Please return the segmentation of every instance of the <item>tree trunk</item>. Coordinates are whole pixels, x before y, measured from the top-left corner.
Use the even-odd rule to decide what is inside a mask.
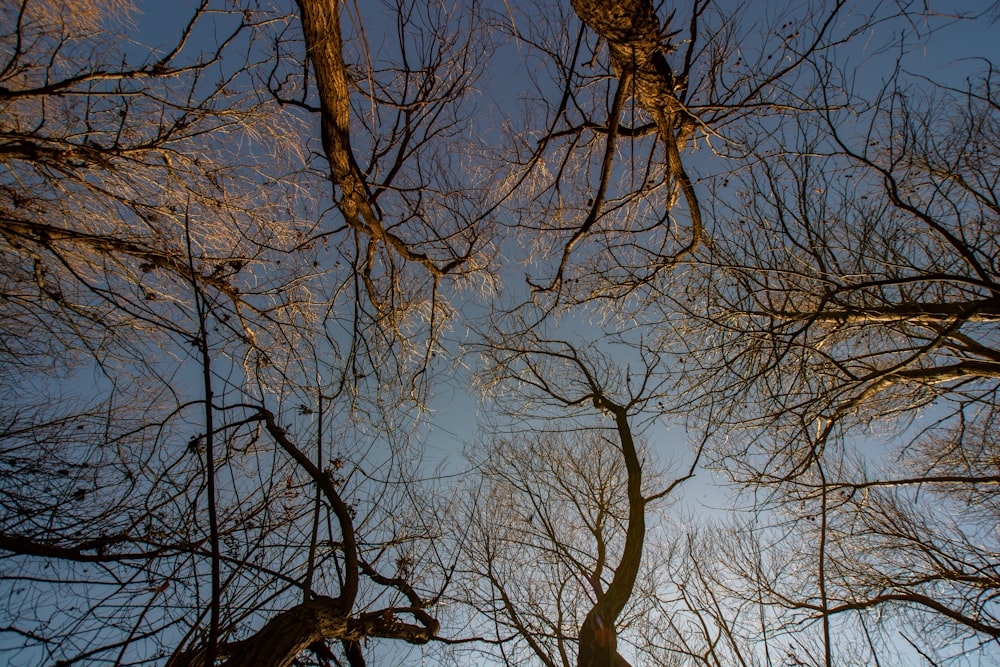
[[[678,143],[681,147],[695,127],[694,120],[677,98],[678,91],[683,89],[686,82],[674,75],[664,56],[670,48],[665,39],[651,0],[572,0],[572,6],[581,20],[608,44],[612,65],[620,79],[627,72],[632,73],[633,98],[655,119],[664,142],[670,138],[668,132],[679,130]]]
[[[225,659],[224,667],[289,667],[297,656],[314,642],[326,639],[346,636],[348,632],[349,612],[338,599],[321,597],[298,605],[277,615],[255,634],[246,640],[220,645],[218,649],[219,657]],[[166,667],[209,667],[205,662],[205,649],[201,649],[174,655]]]
[[[579,637],[579,647],[577,659],[577,667],[630,667],[629,663],[617,652],[617,632],[613,625],[605,623],[599,612],[595,608],[587,616],[581,627]]]
[[[224,663],[224,667],[289,667],[294,659],[315,641],[348,634],[348,610],[341,609],[337,600],[330,598],[320,598],[299,605],[275,617],[250,639],[237,645]]]

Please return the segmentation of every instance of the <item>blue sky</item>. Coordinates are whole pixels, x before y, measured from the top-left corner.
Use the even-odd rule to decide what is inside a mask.
[[[906,25],[894,24],[893,29],[903,31],[902,38],[906,47],[901,64],[907,72],[947,85],[962,87],[966,78],[981,70],[983,56],[996,57],[997,20],[964,21],[942,16],[923,24]],[[443,368],[419,436],[425,448],[427,469],[433,471],[443,464],[448,471],[460,471],[466,466],[461,454],[467,446],[474,446],[479,436],[479,403],[469,382],[468,373],[460,366],[451,378]],[[139,12],[134,18],[140,41],[152,45],[171,46],[178,32],[197,5],[193,0],[166,1],[151,0],[139,4]],[[523,90],[526,79],[523,63],[516,58],[523,51],[509,42],[500,47],[491,64],[489,89],[482,91],[481,104],[486,109],[495,104],[506,110],[514,106],[513,101]],[[857,47],[845,56],[845,62],[855,69],[860,89],[879,91],[899,52],[880,49],[881,45],[898,35],[873,33],[868,38],[857,42]],[[691,443],[687,435],[662,419],[645,434],[652,448],[667,460],[674,461],[679,469],[685,470],[691,456]],[[687,500],[683,507],[686,511],[699,512],[706,507],[714,510],[728,507],[732,500],[725,490],[717,486],[718,476],[702,470],[684,489]],[[982,2],[965,4],[947,3],[946,10],[974,14],[993,8],[993,3]],[[586,322],[576,323],[564,323],[564,330],[585,338],[599,330]],[[375,5],[365,5],[366,28],[374,34],[384,31],[376,12],[366,13]],[[859,2],[851,10],[862,14],[870,7],[886,8],[887,3]],[[519,266],[506,277],[513,286],[523,275]],[[460,341],[467,335],[459,323],[453,335]],[[193,39],[211,42],[215,35],[197,34]],[[391,26],[385,39],[392,42]]]

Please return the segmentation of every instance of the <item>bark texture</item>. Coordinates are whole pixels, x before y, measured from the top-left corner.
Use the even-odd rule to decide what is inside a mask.
[[[670,172],[685,198],[691,219],[691,237],[686,246],[679,250],[668,264],[672,266],[698,248],[702,241],[703,229],[700,208],[692,183],[681,162],[680,154],[698,126],[698,121],[678,97],[687,87],[686,74],[675,75],[665,58],[673,49],[657,16],[652,0],[572,0],[571,4],[581,20],[607,43],[612,66],[622,84],[627,86],[627,92],[653,119],[666,150]]]
[[[384,243],[405,260],[421,265],[437,278],[460,266],[466,259],[460,258],[439,264],[425,254],[417,251],[403,239],[387,229],[373,203],[365,176],[355,160],[350,138],[350,80],[344,59],[340,12],[340,2],[336,0],[298,0],[308,60],[312,67],[319,96],[322,142],[331,171],[331,180],[340,190],[339,204],[347,223],[355,229],[371,238],[373,243]]]
[[[391,612],[385,611],[353,617],[340,598],[318,597],[280,613],[247,640],[219,645],[218,653],[224,667],[289,667],[299,654],[316,646],[325,648],[325,642],[330,640],[357,643],[368,637],[392,638],[415,644],[423,644],[431,640],[437,630],[436,622],[428,627],[403,622]],[[167,667],[209,667],[205,660],[205,649],[174,655]]]
[[[667,41],[651,0],[572,0],[572,5],[579,18],[602,39],[607,42],[612,66],[620,79],[631,74],[631,94],[644,110],[652,115],[664,140],[672,133],[678,132],[678,139],[683,143],[695,129],[695,120],[678,98],[678,93],[687,86],[683,76],[675,76],[665,57],[672,49]]]

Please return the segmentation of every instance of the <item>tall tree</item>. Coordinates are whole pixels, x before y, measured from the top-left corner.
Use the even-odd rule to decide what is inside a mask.
[[[722,451],[723,464],[738,480],[773,491],[769,499],[794,508],[822,547],[817,563],[826,590],[817,598],[794,603],[822,617],[868,611],[872,618],[890,607],[917,625],[905,634],[923,653],[935,655],[938,632],[989,644],[996,635],[994,536],[981,528],[996,521],[992,497],[997,478],[989,464],[994,438],[998,366],[997,191],[998,107],[992,70],[960,87],[923,84],[918,90],[901,71],[871,103],[837,95],[845,75],[832,71],[821,97],[828,112],[805,118],[782,135],[785,149],[734,180],[740,194],[716,210],[732,234],[718,240],[690,289],[698,301],[672,300],[702,326],[700,354],[688,358],[695,403],[716,405],[714,429],[742,428],[747,435]]]
[[[429,532],[425,520],[406,520],[404,484],[412,470],[404,450],[410,403],[420,404],[443,305],[436,292],[440,276],[408,282],[374,260],[380,237],[367,244],[354,227],[332,220],[314,194],[330,191],[330,175],[312,171],[310,117],[324,113],[311,88],[298,19],[260,9],[198,5],[165,48],[142,47],[129,32],[142,7],[94,2],[75,7],[39,1],[2,6],[2,220],[5,411],[0,547],[8,555],[5,586],[12,599],[3,649],[12,660],[73,663],[158,661],[172,653],[172,664],[290,664],[307,647],[321,661],[332,660],[331,644],[353,664],[362,664],[361,638],[386,636],[420,644],[434,635],[438,623],[425,611],[438,583],[422,567],[399,569],[395,560],[417,557]],[[447,14],[400,14],[401,29],[413,22],[432,29],[413,46],[389,54],[407,65],[370,71],[368,96],[393,109],[385,124],[369,125],[372,181],[383,199],[398,198],[392,214],[438,236],[442,202],[463,208],[444,188],[448,176],[419,181],[446,144],[465,131],[458,105],[477,70],[465,71]],[[400,444],[365,459],[371,439]],[[365,481],[368,466],[379,467],[388,479]],[[360,26],[349,42],[361,53]]]
[[[856,98],[840,63],[933,16],[895,3],[861,14],[839,0],[762,11],[695,0],[664,7],[647,0],[504,4],[303,0],[283,5],[205,0],[151,30],[140,12],[157,7],[125,0],[24,0],[0,5],[0,485],[4,658],[25,663],[362,664],[385,646],[454,641],[484,617],[513,632],[480,644],[497,657],[513,646],[545,664],[613,665],[636,653],[664,662],[774,664],[774,638],[795,637],[797,659],[829,664],[873,657],[897,630],[928,656],[961,653],[972,640],[990,654],[996,638],[994,473],[997,105],[992,70],[969,86],[935,87],[898,72],[874,104]],[[717,542],[732,558],[710,566],[708,541],[683,535],[665,555],[649,549],[661,496],[635,436],[663,417],[682,419],[712,446],[713,463],[758,494],[744,541]],[[483,409],[497,434],[493,460],[476,453],[495,514],[472,513],[474,532],[443,525],[468,498],[438,500],[418,457],[444,383],[468,381],[471,367],[485,383]],[[463,598],[454,581],[491,594],[462,619],[438,602]],[[856,454],[858,435],[886,437],[892,458]],[[514,496],[549,513],[545,524],[517,523]],[[867,653],[836,643],[839,628],[868,641]],[[554,475],[559,455],[574,466],[564,481]],[[777,530],[786,526],[778,552],[763,542]],[[517,425],[556,431],[530,438]]]
[[[502,436],[477,458],[485,480],[483,504],[472,509],[467,565],[483,582],[476,607],[498,627],[510,632],[545,665],[613,666],[630,664],[619,652],[619,634],[638,622],[650,601],[641,597],[647,586],[638,579],[651,576],[644,552],[650,511],[694,473],[697,455],[687,472],[668,484],[643,477],[652,467],[650,452],[641,451],[634,426],[650,422],[642,413],[662,397],[663,385],[656,380],[661,356],[648,349],[634,369],[623,370],[592,344],[583,350],[568,342],[525,336],[515,345],[493,342],[483,351],[492,357],[489,394],[505,396],[502,408],[521,424],[512,435]]]

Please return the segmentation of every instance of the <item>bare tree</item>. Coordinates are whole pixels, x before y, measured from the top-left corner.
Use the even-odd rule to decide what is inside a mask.
[[[777,663],[771,638],[795,637],[798,659],[824,663],[888,655],[873,648],[897,630],[925,654],[966,641],[995,642],[995,503],[991,500],[996,366],[996,114],[994,76],[923,99],[904,86],[888,87],[872,106],[859,105],[834,65],[842,46],[911,10],[896,5],[858,16],[838,0],[761,15],[698,0],[663,8],[647,0],[504,4],[501,13],[475,3],[297,1],[285,7],[204,0],[160,47],[135,29],[142,8],[124,0],[25,0],[0,6],[0,542],[5,610],[0,649],[12,663],[364,664],[382,637],[407,646],[442,640],[440,601],[459,570],[476,618],[497,624],[486,652],[550,664],[619,665],[633,652],[664,663]],[[791,525],[780,561],[758,541],[732,554],[724,582],[695,537],[651,558],[655,504],[674,488],[652,473],[636,435],[669,410],[716,437],[716,463],[759,492],[757,509]],[[483,505],[468,502],[476,539],[450,528],[422,477],[418,449],[442,371],[463,382],[470,338],[481,351],[489,417],[514,423],[477,462],[485,475]],[[535,87],[521,119],[509,111],[519,78],[490,57],[516,51]],[[894,458],[867,462],[851,454],[852,436],[887,433]],[[871,636],[860,653],[834,640],[838,627]],[[580,327],[593,344],[569,345],[563,327]],[[538,510],[524,520],[514,497]],[[874,623],[891,610],[903,621]]]
[[[769,120],[806,111],[801,104],[802,89],[815,85],[806,64],[856,36],[855,29],[834,29],[844,10],[843,3],[821,3],[806,15],[774,14],[773,24],[743,14],[741,9],[723,9],[706,2],[681,3],[661,11],[651,1],[629,2],[573,2],[573,13],[513,7],[504,16],[516,40],[542,63],[537,84],[542,102],[531,107],[522,126],[537,128],[533,133],[511,132],[511,204],[518,236],[531,253],[530,298],[544,316],[560,304],[603,303],[612,315],[654,287],[668,288],[673,271],[690,260],[708,238],[698,171],[729,170],[734,167],[707,157],[712,153],[740,164],[754,156],[755,145],[736,140],[731,128],[767,126]],[[873,17],[862,24],[870,28],[883,17]]]
[[[410,502],[403,489],[411,469],[391,454],[365,458],[367,424],[404,433],[408,412],[394,408],[421,395],[419,376],[428,366],[441,303],[436,301],[437,275],[428,289],[403,282],[420,304],[396,289],[365,291],[390,274],[372,266],[367,254],[329,246],[329,239],[358,239],[352,226],[332,228],[310,192],[331,180],[310,170],[308,115],[313,113],[306,70],[293,74],[284,55],[294,38],[294,19],[255,8],[222,10],[202,2],[166,49],[143,49],[128,36],[129,5],[28,2],[4,6],[0,209],[3,259],[4,407],[1,547],[5,554],[5,588],[18,603],[7,612],[4,651],[14,660],[78,663],[160,662],[169,653],[173,664],[290,664],[307,647],[321,663],[334,660],[329,641],[353,664],[363,664],[361,638],[385,636],[422,644],[438,627],[426,610],[440,581],[416,565],[400,569],[393,558],[417,559],[429,535],[426,522],[384,519]],[[463,131],[447,107],[462,96],[464,78],[440,90],[412,82],[396,88],[392,71],[381,83],[412,106],[398,109],[400,125],[386,129],[396,152],[372,142],[373,158],[389,163],[379,187],[387,193],[428,166],[412,167],[412,155],[440,155],[427,142]],[[464,45],[448,41],[446,16],[431,15],[438,27],[419,55],[439,59]],[[423,188],[403,218],[426,222],[432,184],[408,183]],[[368,308],[383,296],[390,305]],[[441,81],[435,69],[424,83]]]
[[[642,423],[641,410],[655,401],[661,388],[655,379],[659,356],[650,350],[634,371],[623,371],[594,349],[584,351],[567,342],[524,338],[517,347],[495,342],[484,350],[493,357],[490,393],[507,395],[505,408],[519,423],[513,436],[501,438],[476,458],[485,480],[482,502],[471,509],[472,534],[468,539],[466,565],[479,580],[473,584],[474,607],[494,624],[501,647],[508,632],[516,639],[511,645],[523,648],[545,665],[630,665],[619,650],[619,635],[635,632],[632,626],[652,622],[646,617],[649,600],[639,593],[652,587],[643,552],[650,510],[694,473],[697,457],[686,474],[668,484],[644,477],[650,453],[639,449],[632,422]],[[552,407],[564,411],[567,423],[549,423]],[[604,417],[597,420],[583,416],[595,410]],[[530,430],[520,422],[534,416]]]
[[[991,596],[996,587],[995,539],[979,527],[993,522],[993,472],[982,457],[992,446],[997,384],[997,208],[996,181],[997,106],[992,71],[959,89],[906,80],[901,72],[871,105],[836,96],[838,73],[830,69],[821,106],[851,108],[804,118],[784,135],[784,149],[734,181],[742,187],[734,201],[718,198],[716,211],[731,233],[718,239],[689,291],[698,300],[672,299],[701,324],[701,354],[689,358],[689,375],[700,387],[691,402],[732,408],[710,428],[742,428],[747,435],[727,446],[721,463],[738,479],[773,491],[766,498],[813,520],[821,591],[808,602],[787,591],[780,595],[823,618],[871,610],[869,625],[896,631],[894,624],[874,622],[890,607],[911,625],[904,636],[925,655],[942,657],[992,647],[996,628]],[[976,638],[979,648],[963,648],[960,638]],[[866,458],[851,454],[858,445],[869,450]],[[845,122],[848,112],[865,120]]]
[[[992,613],[985,595],[955,582],[969,574],[957,550],[945,549],[944,563],[913,579],[898,571],[884,582],[893,592],[860,583],[873,554],[891,554],[880,527],[873,542],[841,539],[846,504],[829,494],[881,484],[894,489],[893,511],[851,504],[854,513],[879,524],[909,518],[898,548],[908,553],[924,524],[925,548],[964,543],[973,571],[991,571],[991,539],[974,528],[992,517],[942,523],[936,509],[920,509],[940,486],[984,506],[993,475],[989,471],[949,473],[926,455],[946,432],[947,452],[992,424],[996,372],[991,313],[995,289],[995,103],[991,72],[965,89],[939,89],[926,99],[899,75],[872,105],[847,94],[854,82],[835,66],[837,47],[852,34],[839,5],[803,20],[782,17],[780,66],[752,66],[746,79],[737,73],[748,42],[726,51],[736,20],[707,33],[711,48],[696,47],[712,14],[696,3],[679,49],[671,46],[677,35],[648,3],[576,3],[572,5],[579,19],[601,38],[589,65],[608,61],[591,79],[583,74],[581,41],[572,42],[572,16],[530,17],[518,34],[551,60],[557,89],[544,130],[519,152],[520,224],[536,233],[538,260],[549,279],[532,280],[532,304],[502,325],[515,341],[553,312],[549,292],[575,306],[591,300],[606,304],[602,327],[623,323],[647,346],[676,352],[681,390],[671,404],[720,438],[719,467],[761,490],[762,507],[787,510],[817,546],[798,553],[814,587],[775,595],[770,601],[820,630],[817,642],[800,654],[823,665],[847,659],[852,647],[834,643],[835,629],[859,609],[892,610],[918,624],[937,619],[943,629],[991,643]],[[688,195],[680,154],[698,135],[730,145],[708,197]],[[872,476],[849,454],[853,437],[899,435],[891,460],[901,464]],[[667,228],[680,196],[688,207],[688,224]],[[735,104],[696,104],[690,89],[699,84],[710,101],[725,97]],[[906,636],[930,656],[935,641]],[[868,635],[873,615],[850,635]],[[865,30],[893,17],[871,16]],[[848,566],[850,554],[867,556],[862,564]],[[786,114],[782,123],[768,121],[768,112]],[[886,638],[900,626],[881,622]],[[978,434],[963,446],[980,451]],[[767,47],[753,54],[772,60]]]

